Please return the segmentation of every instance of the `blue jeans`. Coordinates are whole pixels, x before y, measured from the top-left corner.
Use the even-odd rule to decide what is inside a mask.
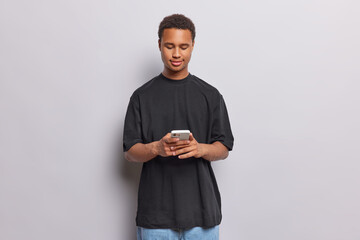
[[[219,240],[219,225],[209,228],[196,227],[189,229],[152,229],[137,227],[137,240]]]

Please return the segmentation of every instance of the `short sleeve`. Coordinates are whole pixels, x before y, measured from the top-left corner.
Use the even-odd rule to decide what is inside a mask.
[[[227,110],[223,96],[220,94],[216,101],[216,105],[213,112],[213,117],[211,133],[211,138],[210,143],[212,143],[218,141],[220,142],[227,147],[229,151],[231,151],[233,147],[234,138],[231,129],[231,127]]]
[[[142,143],[143,141],[142,137],[141,124],[141,117],[138,97],[134,94],[131,97],[128,105],[124,123],[123,144],[123,150],[124,152],[128,151],[131,147],[137,143]]]

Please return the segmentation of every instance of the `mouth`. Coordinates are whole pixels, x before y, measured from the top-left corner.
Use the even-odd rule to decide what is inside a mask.
[[[182,63],[182,61],[171,61],[171,64],[174,66],[180,66]]]

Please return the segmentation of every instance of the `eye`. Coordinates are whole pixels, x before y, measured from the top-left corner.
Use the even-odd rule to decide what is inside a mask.
[[[187,48],[188,47],[183,47],[180,49],[186,50]]]
[[[172,49],[172,47],[166,46],[167,49]]]

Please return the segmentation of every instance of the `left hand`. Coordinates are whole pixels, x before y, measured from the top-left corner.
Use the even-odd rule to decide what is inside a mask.
[[[193,136],[192,133],[190,133],[189,138],[189,143],[184,145],[170,147],[173,152],[175,149],[175,155],[179,155],[178,158],[182,159],[191,157],[200,158],[202,155],[203,157],[203,149],[201,145],[202,144],[199,144]]]

